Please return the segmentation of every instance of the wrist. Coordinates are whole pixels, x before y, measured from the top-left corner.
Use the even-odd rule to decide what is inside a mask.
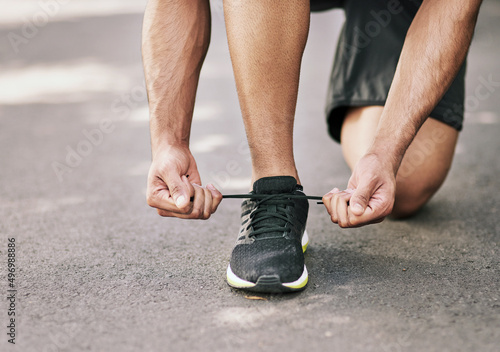
[[[167,134],[166,133],[158,136],[151,136],[151,145],[153,150],[158,149],[163,149],[167,147],[172,147],[189,148],[189,138],[185,138],[177,135]]]
[[[170,153],[172,149],[182,150],[180,149],[189,150],[189,141],[187,140],[169,136],[162,136],[155,138],[151,137],[151,144],[152,156],[154,160],[157,155],[164,153]]]
[[[405,149],[402,150],[395,145],[394,141],[381,139],[376,138],[372,144],[367,151],[365,155],[370,155],[376,158],[378,162],[382,164],[385,168],[389,169],[396,175],[401,164],[404,154]]]
[[[153,157],[157,152],[168,149],[172,147],[189,149],[190,131],[190,126],[189,122],[182,124],[182,122],[188,119],[183,119],[175,121],[159,118],[152,116],[150,120],[151,142]]]

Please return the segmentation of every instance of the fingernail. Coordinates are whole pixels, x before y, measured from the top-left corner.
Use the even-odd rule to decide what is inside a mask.
[[[206,186],[209,190],[216,191],[216,188],[211,184],[207,184],[207,186]]]
[[[337,188],[332,189],[329,193],[333,193],[331,194],[335,193],[338,193],[339,191],[339,189]]]
[[[177,207],[179,207],[179,208],[185,204],[186,202],[186,197],[184,196],[179,196],[176,200],[175,202]]]
[[[357,212],[362,212],[364,211],[363,207],[359,204],[354,204],[353,206],[354,210],[359,211]]]

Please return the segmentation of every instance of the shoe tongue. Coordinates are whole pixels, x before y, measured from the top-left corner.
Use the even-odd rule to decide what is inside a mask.
[[[255,182],[253,186],[253,190],[255,194],[266,194],[289,193],[293,193],[297,188],[297,182],[295,178],[291,176],[275,176],[271,177],[265,177],[260,179]]]

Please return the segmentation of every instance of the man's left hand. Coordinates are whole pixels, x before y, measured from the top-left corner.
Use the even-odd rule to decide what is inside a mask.
[[[354,169],[346,190],[342,191],[336,188],[323,196],[323,202],[333,222],[343,228],[358,227],[383,221],[392,211],[395,198],[396,182],[394,168],[391,163],[376,154],[370,153],[361,158]]]

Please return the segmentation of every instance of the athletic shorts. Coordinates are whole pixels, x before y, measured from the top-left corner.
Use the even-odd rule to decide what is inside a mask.
[[[392,82],[407,31],[422,1],[415,0],[311,0],[311,11],[320,11],[332,8],[344,8],[346,19],[337,46],[327,97],[326,113],[330,136],[340,142],[340,131],[348,108],[353,107],[377,105],[381,106],[385,105],[389,89]],[[465,63],[447,92],[431,113],[431,117],[447,124],[460,131],[463,123],[465,91],[464,85],[465,69]]]

